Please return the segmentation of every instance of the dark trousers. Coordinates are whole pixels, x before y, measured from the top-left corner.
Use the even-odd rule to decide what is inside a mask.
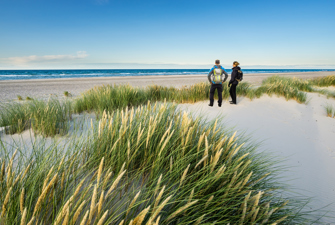
[[[210,93],[210,105],[213,105],[214,101],[214,93],[217,88],[218,94],[218,105],[221,105],[222,103],[222,94],[223,88],[222,84],[211,84]]]
[[[229,92],[230,92],[230,95],[232,99],[232,102],[236,104],[236,88],[237,84],[231,84]]]

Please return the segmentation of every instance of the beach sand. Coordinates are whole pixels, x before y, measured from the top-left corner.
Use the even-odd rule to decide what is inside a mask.
[[[283,97],[269,96],[265,95],[259,99],[250,100],[246,98],[238,97],[238,105],[231,105],[226,100],[220,109],[215,101],[215,107],[209,107],[207,101],[193,104],[180,104],[180,108],[191,113],[196,116],[201,115],[214,120],[219,115],[225,116],[221,122],[222,126],[232,128],[237,131],[237,135],[245,134],[251,137],[253,141],[262,143],[258,150],[272,153],[277,157],[273,160],[286,160],[280,164],[288,168],[282,175],[285,182],[289,184],[288,188],[304,196],[313,198],[307,208],[313,210],[332,204],[325,209],[334,211],[328,215],[335,216],[335,118],[327,118],[324,106],[328,104],[335,106],[335,100],[316,93],[308,93],[308,104],[300,104],[293,100],[286,101]],[[146,86],[152,84],[178,87],[208,80],[206,76],[156,76],[154,77],[131,77],[64,79],[50,80],[0,81],[0,99],[9,101],[16,98],[16,95],[45,98],[51,94],[63,96],[64,90],[76,95],[97,85],[110,84],[129,84],[135,86]],[[277,74],[281,76],[297,77],[306,79],[334,74],[331,72],[318,72],[311,73]],[[276,74],[245,74],[245,80],[258,86],[264,78],[275,75]],[[11,136],[2,134],[2,138],[10,143]],[[335,219],[322,219],[327,222],[335,223]],[[26,138],[30,138],[30,133],[25,131]],[[15,139],[19,139],[19,135],[14,135]]]
[[[155,84],[155,85],[168,86],[181,87],[185,85],[190,85],[201,82],[208,82],[206,75],[171,75],[167,76],[118,77],[107,77],[85,78],[74,78],[52,79],[21,80],[8,80],[0,81],[0,102],[6,102],[16,100],[18,95],[22,96],[24,100],[27,97],[42,99],[47,99],[51,96],[56,97],[64,97],[64,92],[67,91],[74,97],[85,91],[90,89],[95,86],[119,84],[127,84],[138,87],[144,87]],[[244,82],[249,82],[255,85],[260,85],[263,79],[275,75],[290,77],[296,77],[304,79],[310,79],[316,77],[331,75],[335,75],[335,71],[327,71],[323,72],[306,72],[296,73],[264,74],[244,74]]]
[[[278,97],[274,96],[270,97],[266,95],[258,99],[251,101],[249,99],[238,97],[238,105],[232,105],[225,101],[220,109],[215,101],[214,107],[209,107],[207,102],[201,102],[194,104],[184,104],[180,105],[181,109],[191,113],[195,116],[201,115],[206,118],[211,119],[223,116],[222,125],[237,131],[237,136],[242,134],[246,135],[256,142],[261,142],[261,146],[257,150],[271,153],[275,156],[274,160],[285,160],[281,164],[289,169],[281,174],[283,182],[290,185],[288,189],[304,196],[312,199],[307,209],[312,211],[330,205],[323,210],[333,210],[329,215],[335,216],[335,118],[326,117],[324,106],[328,104],[335,106],[335,99],[327,99],[325,96],[314,93],[307,93],[309,100],[307,104],[300,104],[293,100],[286,101],[283,97]],[[330,219],[324,218],[322,221],[335,223],[335,219]]]

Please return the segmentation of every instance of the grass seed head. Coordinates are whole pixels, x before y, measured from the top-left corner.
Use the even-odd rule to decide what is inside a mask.
[[[25,190],[23,187],[21,192],[20,199],[20,209],[21,213],[23,213],[24,207],[24,202],[25,194]]]
[[[6,194],[5,199],[2,206],[2,210],[1,217],[5,217],[4,216],[6,212],[6,208],[9,201],[12,189],[12,187],[10,187]]]
[[[98,222],[97,225],[103,225],[104,222],[108,214],[108,210],[106,210],[106,211],[102,216]]]
[[[35,216],[33,216],[30,221],[29,221],[27,225],[33,225],[33,224],[35,220]]]
[[[208,155],[206,155],[196,164],[195,168],[197,168],[202,162],[208,158]]]
[[[149,221],[154,221],[157,216],[161,211],[164,207],[169,201],[172,197],[172,195],[171,195],[165,199],[158,207],[153,209],[154,211],[152,213],[150,219],[149,217]]]
[[[84,183],[85,179],[83,179],[79,184],[74,192],[73,197],[75,198],[78,194],[80,191],[80,190],[82,187]]]
[[[108,182],[108,181],[112,175],[113,173],[112,172],[108,172],[109,170],[107,172],[107,176],[105,178],[102,186],[102,190],[104,190]]]
[[[207,201],[205,205],[205,208],[207,208],[210,202],[211,202],[214,197],[214,195],[212,195]]]
[[[5,161],[3,161],[2,164],[1,172],[0,177],[0,182],[2,182],[5,175]]]
[[[148,207],[141,211],[138,216],[134,219],[133,224],[136,225],[141,225],[146,215],[150,209],[151,206],[148,206]]]
[[[158,195],[155,200],[154,208],[156,208],[157,204],[158,205],[161,198],[163,194],[165,189],[165,185],[164,185]]]
[[[38,198],[38,199],[33,212],[33,215],[36,215],[36,213],[40,208],[42,204],[43,200],[44,201],[47,194],[51,188],[54,184],[57,178],[57,174],[58,176],[57,172],[49,183],[44,189]]]
[[[154,196],[156,196],[159,188],[160,187],[160,183],[162,178],[162,174],[161,174],[157,182],[156,188],[155,189]]]
[[[81,225],[85,225],[86,223],[87,218],[89,213],[89,210],[87,210],[80,224]]]
[[[127,171],[123,171],[123,172],[118,175],[118,176],[114,181],[112,185],[106,194],[106,198],[105,196],[106,199],[114,189],[115,189],[122,177],[125,173]]]
[[[85,206],[86,200],[84,200],[79,206],[74,214],[72,221],[72,224],[75,224],[79,216],[82,211],[83,207]]]
[[[52,166],[47,175],[44,181],[42,190],[44,190],[45,186],[46,188],[47,182],[48,182],[50,177],[53,170],[53,166]]]
[[[190,166],[190,165],[189,163],[186,169],[185,169],[182,176],[180,181],[180,185],[178,186],[181,186],[186,177],[188,171]]]
[[[188,208],[194,204],[198,202],[198,200],[194,200],[196,201],[193,201],[181,207],[173,213],[167,218],[167,222],[168,221],[172,219],[178,215],[180,213]]]
[[[198,225],[201,224],[202,221],[205,215],[203,215],[199,217],[194,224],[194,225]]]
[[[102,191],[100,197],[98,205],[98,214],[99,216],[102,209],[104,198],[104,191]]]
[[[134,199],[133,199],[128,207],[128,209],[126,213],[126,217],[127,216],[135,203],[141,192],[140,190],[135,196]]]
[[[26,220],[27,212],[27,208],[25,208],[22,214],[21,221],[20,225],[26,225]]]
[[[66,211],[65,217],[63,222],[62,225],[68,225],[69,221],[69,215],[70,213],[69,206]]]
[[[90,211],[88,223],[90,223],[93,217],[95,206],[96,199],[97,195],[97,187],[95,184],[94,188],[91,201]]]
[[[102,157],[99,167],[98,171],[97,180],[97,186],[99,186],[99,184],[103,168],[104,158],[105,157]]]
[[[23,180],[26,175],[28,172],[33,162],[31,162],[28,166],[23,174],[21,179]]]

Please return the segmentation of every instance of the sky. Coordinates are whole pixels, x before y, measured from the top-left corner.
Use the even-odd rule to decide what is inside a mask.
[[[0,0],[0,69],[123,69],[160,68],[164,69],[175,68],[207,68],[220,58],[222,66],[230,66],[235,59],[245,68],[312,68],[335,69],[335,0],[241,0],[237,1],[229,0],[111,0]]]

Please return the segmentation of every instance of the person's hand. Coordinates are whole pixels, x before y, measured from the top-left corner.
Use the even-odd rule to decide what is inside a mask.
[[[228,86],[229,88],[231,85],[231,83],[229,83]]]

